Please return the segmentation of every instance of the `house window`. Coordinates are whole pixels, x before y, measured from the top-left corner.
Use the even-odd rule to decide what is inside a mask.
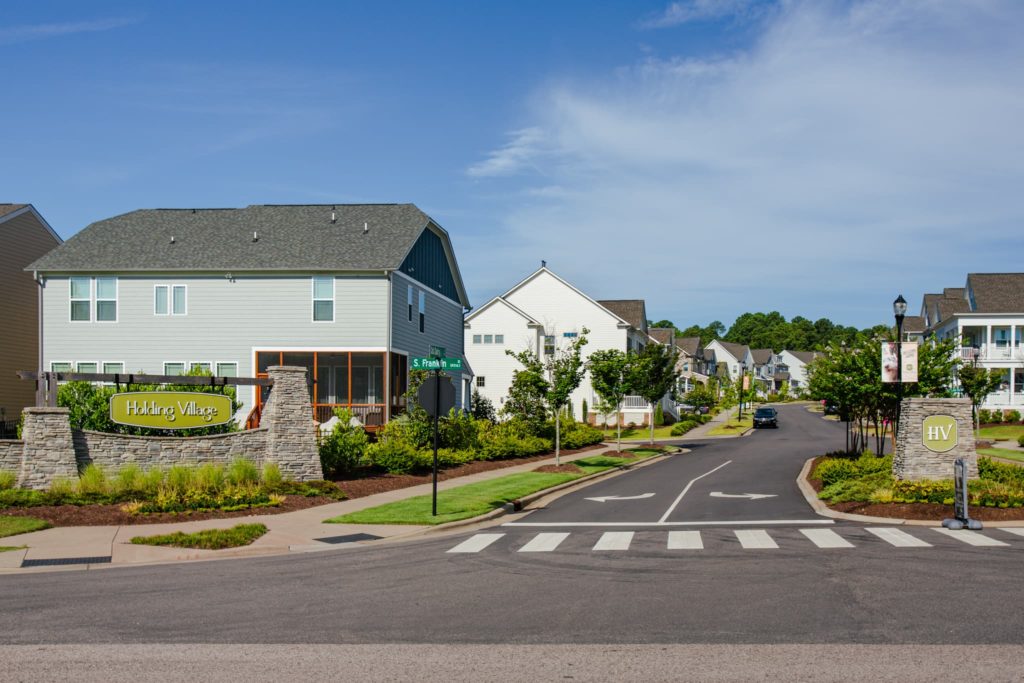
[[[87,373],[94,374],[98,372],[98,364],[95,362],[78,362],[76,366],[76,371],[79,373]]]
[[[172,376],[185,374],[185,362],[165,362],[163,365],[163,375],[172,375]]]
[[[211,364],[207,362],[194,362],[190,364],[189,368],[190,374],[191,372],[200,371],[206,373],[211,373]]]
[[[171,311],[172,315],[187,315],[187,287],[184,285],[174,285],[172,288],[172,306]]]
[[[407,287],[407,297],[408,317],[408,321],[411,322],[413,321],[413,288],[410,284]]]
[[[70,317],[71,321],[91,321],[90,311],[91,303],[91,280],[87,277],[73,277],[69,279],[70,293]]]
[[[237,362],[218,362],[216,365],[216,376],[221,377],[238,377],[238,366]]]
[[[334,322],[334,280],[333,276],[313,276],[313,321],[322,322]]]
[[[421,291],[420,290],[418,298],[419,326],[419,330],[421,333],[425,332],[425,292]]]
[[[63,373],[67,373],[71,372],[73,367],[71,362],[51,362],[51,372]]]
[[[168,300],[168,285],[154,285],[154,315],[168,315],[169,311]]]
[[[482,341],[482,336],[480,335],[473,335],[472,339],[472,343],[475,344],[480,344]]]
[[[122,374],[124,371],[124,364],[121,362],[103,362],[103,374]]]
[[[484,335],[484,344],[492,344],[493,342],[493,335]]]
[[[476,387],[481,388],[485,387],[485,377],[483,376],[478,376],[476,379]]]
[[[502,335],[495,335],[494,338],[494,343],[497,344],[504,344],[504,336]]]
[[[576,332],[564,332],[562,336],[565,338],[574,338],[578,337],[578,333]]]
[[[96,289],[96,321],[101,322],[117,322],[117,304],[118,282],[116,277],[98,277],[95,279]]]
[[[544,337],[544,354],[550,356],[555,355],[555,337],[552,335],[548,335]]]

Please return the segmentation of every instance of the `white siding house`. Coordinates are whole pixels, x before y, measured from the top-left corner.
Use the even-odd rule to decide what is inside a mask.
[[[633,310],[638,306],[642,314],[634,321],[628,321],[542,266],[527,278],[466,316],[464,328],[466,354],[476,376],[476,389],[500,411],[507,397],[514,372],[521,367],[517,360],[506,354],[506,350],[517,352],[529,349],[543,359],[572,342],[586,327],[588,343],[583,349],[584,359],[598,349],[640,350],[651,341],[647,334],[643,301],[629,300]],[[580,419],[583,401],[588,403],[590,421],[599,420],[594,409],[596,400],[588,373],[571,397],[572,412]],[[623,422],[641,424],[650,419],[650,407],[638,397],[627,397],[623,413]],[[626,302],[605,302],[619,306]]]

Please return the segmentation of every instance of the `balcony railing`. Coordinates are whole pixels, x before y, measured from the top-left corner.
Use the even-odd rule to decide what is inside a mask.
[[[985,344],[979,347],[962,347],[957,349],[956,353],[959,359],[964,362],[985,361],[996,361],[1005,360],[1020,361],[1024,360],[1024,347],[1018,346],[1014,347]]]

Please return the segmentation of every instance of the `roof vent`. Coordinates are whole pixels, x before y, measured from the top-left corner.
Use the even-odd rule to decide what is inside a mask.
[[[366,222],[364,222],[363,234],[367,234],[368,232],[368,223]]]
[[[336,223],[336,215],[334,209],[334,207],[332,207],[331,218],[331,222],[332,224]]]
[[[172,235],[170,238],[170,243],[173,244],[175,243],[175,237]]]
[[[259,237],[258,236],[258,232],[254,231],[253,233],[252,240],[254,243],[258,241]]]

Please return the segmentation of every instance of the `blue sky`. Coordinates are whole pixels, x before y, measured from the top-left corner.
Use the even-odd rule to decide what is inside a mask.
[[[244,206],[255,203],[415,202],[451,232],[473,303],[478,306],[534,270],[541,260],[596,298],[645,298],[653,319],[670,318],[681,326],[763,309],[863,326],[889,320],[892,298],[902,292],[916,309],[924,292],[963,284],[966,272],[1020,271],[1024,252],[1024,41],[1024,4],[1010,0],[763,1],[687,0],[676,2],[181,2],[8,2],[0,10],[0,64],[6,97],[0,201],[32,202],[65,238],[94,221],[139,208]]]

